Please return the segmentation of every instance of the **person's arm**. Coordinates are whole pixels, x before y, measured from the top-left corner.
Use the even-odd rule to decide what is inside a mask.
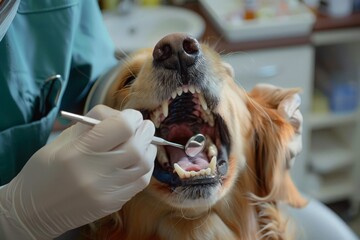
[[[156,147],[150,144],[155,131],[154,125],[148,120],[143,120],[141,113],[130,109],[120,112],[105,106],[97,106],[86,115],[103,121],[93,127],[78,123],[66,130],[57,138],[34,154],[21,171],[11,182],[0,189],[0,227],[7,231],[0,231],[0,239],[50,239],[58,236],[67,231],[99,219],[121,209],[122,205],[147,186],[150,180],[156,154]]]

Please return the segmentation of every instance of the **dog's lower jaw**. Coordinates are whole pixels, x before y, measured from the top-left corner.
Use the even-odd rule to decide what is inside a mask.
[[[156,209],[155,204],[151,204],[152,207],[146,206],[145,208],[134,210],[135,207],[143,204],[141,200],[145,201],[145,198],[137,198],[128,205],[125,205],[120,214],[125,214],[127,217],[122,216],[126,225],[126,231],[123,229],[122,235],[112,239],[121,239],[130,240],[135,239],[154,240],[166,240],[170,239],[175,240],[211,239],[221,239],[234,240],[239,238],[226,223],[221,218],[216,211],[209,209],[205,211],[202,209],[176,209],[169,207],[165,207],[160,202]],[[148,217],[136,220],[139,215]],[[147,203],[150,199],[146,198]]]
[[[176,187],[174,190],[175,195],[170,194],[168,199],[164,200],[170,205],[177,208],[182,209],[197,209],[197,211],[205,211],[215,204],[219,199],[219,193],[221,190],[221,185],[222,184],[218,183],[210,186],[194,186]]]
[[[256,214],[250,206],[251,204],[247,201],[231,202],[232,197],[228,196],[224,199],[220,199],[215,205],[211,207],[179,209],[166,204],[145,190],[136,196],[124,206],[119,213],[122,221],[121,234],[109,239],[119,239],[130,240],[135,239],[154,240],[166,240],[170,239],[175,240],[210,239],[217,239],[236,240],[240,239],[247,240],[253,240],[258,230],[258,226],[256,220]],[[231,204],[238,204],[235,209],[230,208]],[[251,217],[246,219],[245,225],[243,216]],[[243,193],[238,192],[235,194],[244,195]],[[138,216],[147,216],[141,218]]]

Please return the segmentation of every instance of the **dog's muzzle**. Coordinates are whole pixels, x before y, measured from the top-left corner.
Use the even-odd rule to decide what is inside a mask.
[[[206,146],[203,152],[194,157],[187,156],[183,150],[167,146],[159,146],[153,176],[158,180],[172,187],[183,186],[209,186],[220,183],[227,173],[228,165],[228,155],[230,151],[230,143],[229,132],[222,118],[214,111],[219,98],[207,84],[208,79],[207,66],[198,41],[192,37],[182,34],[172,34],[165,37],[157,43],[153,51],[153,71],[156,76],[160,96],[163,101],[158,108],[152,111],[143,111],[144,117],[150,118],[156,126],[156,135],[173,142],[184,144],[194,134],[200,133],[207,137]]]

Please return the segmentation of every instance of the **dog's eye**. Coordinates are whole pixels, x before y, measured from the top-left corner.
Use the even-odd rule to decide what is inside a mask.
[[[137,78],[133,75],[129,76],[124,82],[124,87],[130,86],[135,80]]]

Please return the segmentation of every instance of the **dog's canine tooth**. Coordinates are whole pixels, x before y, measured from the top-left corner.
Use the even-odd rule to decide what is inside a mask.
[[[198,93],[201,93],[201,90],[199,88],[195,87],[195,91]]]
[[[209,145],[209,146],[207,150],[208,157],[211,158],[214,156],[217,156],[218,152],[216,146],[213,144]]]
[[[160,124],[159,120],[157,119],[159,119],[157,113],[157,111],[155,111],[150,114],[150,119],[154,124],[156,128],[159,128]]]
[[[174,170],[178,175],[181,179],[186,177],[185,175],[186,171],[180,167],[176,162],[174,165]]]
[[[215,156],[213,156],[210,162],[209,167],[211,169],[211,173],[214,174],[216,173],[216,167],[217,157]]]
[[[210,160],[211,158],[212,160],[213,156],[217,156],[218,155],[218,151],[216,146],[213,142],[210,136],[206,135],[206,144],[205,148],[207,151],[207,155]]]
[[[207,115],[203,112],[202,111],[201,116],[205,123],[206,122],[207,123],[209,119],[208,119]]]
[[[195,87],[192,85],[189,86],[189,90],[193,95],[195,92]]]
[[[176,91],[178,96],[181,96],[183,92],[182,88],[180,87],[178,87]]]
[[[174,93],[173,91],[171,95],[172,99],[175,99],[177,95],[177,92],[175,90]]]
[[[158,145],[157,148],[157,159],[160,164],[160,165],[164,166],[169,161],[166,153],[165,147],[161,145]]]
[[[207,104],[205,100],[203,95],[202,94],[198,94],[198,99],[199,97],[200,104],[205,111],[208,109]]]
[[[162,104],[162,112],[164,116],[165,119],[168,115],[168,101],[164,101]]]

